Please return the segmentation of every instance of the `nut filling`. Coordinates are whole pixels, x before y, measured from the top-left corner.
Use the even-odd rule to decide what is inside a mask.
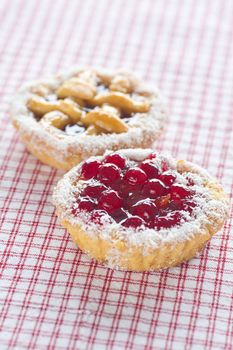
[[[52,133],[62,133],[68,135],[73,135],[81,133],[88,135],[96,135],[112,133],[123,133],[128,131],[130,118],[137,113],[147,113],[150,108],[150,96],[146,93],[135,91],[129,78],[119,74],[109,79],[104,79],[95,72],[80,72],[76,75],[66,80],[56,89],[52,91],[42,85],[38,87],[37,91],[34,91],[35,95],[28,100],[27,107],[34,115],[37,121]]]
[[[68,71],[37,81],[25,83],[20,89],[14,99],[10,115],[14,126],[18,131],[22,141],[30,152],[45,164],[61,169],[68,170],[90,156],[96,156],[103,155],[106,150],[116,151],[120,149],[151,147],[160,135],[166,123],[168,114],[165,101],[158,89],[143,82],[130,72],[116,71],[109,71],[92,68],[81,68],[75,67]]]

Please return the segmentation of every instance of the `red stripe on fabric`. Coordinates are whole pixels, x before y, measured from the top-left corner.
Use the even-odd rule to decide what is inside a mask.
[[[0,5],[0,26],[2,35],[0,41],[1,60],[0,73],[0,99],[4,115],[0,128],[1,157],[0,162],[0,198],[1,202],[0,271],[1,275],[0,288],[0,343],[3,348],[52,349],[151,349],[188,349],[198,348],[231,350],[233,341],[232,266],[232,214],[221,233],[215,236],[202,255],[176,268],[152,273],[134,273],[110,270],[91,260],[72,243],[70,238],[57,221],[51,201],[53,186],[63,174],[42,164],[27,153],[9,124],[6,112],[13,90],[22,82],[29,78],[66,68],[71,64],[102,64],[106,67],[126,66],[143,75],[152,82],[158,82],[168,99],[172,114],[166,129],[155,148],[202,163],[220,178],[232,198],[233,186],[232,174],[233,166],[232,152],[233,104],[233,70],[231,60],[233,54],[232,37],[233,3],[224,0],[220,3],[197,0],[189,3],[184,1],[140,0],[121,1],[117,0],[56,1],[43,0],[31,2],[18,0],[13,2],[2,1]]]

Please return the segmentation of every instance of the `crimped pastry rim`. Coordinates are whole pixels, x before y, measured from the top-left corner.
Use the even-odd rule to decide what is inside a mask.
[[[154,242],[150,241],[148,245],[148,235],[144,233],[144,241],[137,242],[133,242],[129,239],[132,234],[132,229],[124,229],[125,235],[119,234],[113,231],[109,237],[102,234],[104,230],[90,223],[90,231],[88,233],[87,224],[77,219],[76,223],[71,216],[65,212],[65,202],[62,201],[59,193],[65,182],[71,182],[73,177],[77,172],[80,165],[77,166],[69,172],[59,181],[57,186],[54,191],[54,203],[56,207],[56,212],[63,226],[67,228],[76,243],[80,245],[79,238],[84,235],[89,243],[85,250],[92,256],[98,259],[94,254],[90,250],[92,240],[97,239],[103,246],[103,242],[110,244],[111,248],[106,253],[106,257],[99,260],[113,266],[118,266],[124,269],[141,270],[140,266],[130,267],[130,259],[128,259],[126,265],[122,264],[119,251],[117,255],[114,247],[119,245],[119,241],[126,248],[128,253],[133,252],[132,255],[139,254],[138,259],[147,256],[160,253],[164,250],[164,256],[166,256],[167,261],[159,260],[155,261],[150,267],[146,266],[146,270],[149,268],[154,269],[176,265],[183,260],[187,260],[192,257],[203,248],[207,241],[223,226],[224,222],[228,215],[229,201],[221,185],[202,168],[190,162],[184,161],[177,161],[177,165],[180,169],[188,170],[199,175],[205,179],[206,183],[206,187],[211,194],[215,208],[209,211],[206,216],[201,225],[197,228],[193,225],[194,229],[182,236],[168,235],[165,240],[161,239]],[[185,246],[190,245],[191,255],[187,255],[185,251]],[[220,215],[216,216],[216,207]],[[179,256],[175,253],[171,253],[179,250]],[[169,231],[176,231],[172,227]],[[118,152],[127,152],[127,150]],[[138,252],[139,248],[140,254]]]
[[[134,75],[123,70],[109,71],[98,68],[97,69],[89,68],[76,67],[46,79],[41,79],[26,83],[20,88],[13,101],[11,108],[10,114],[13,124],[18,130],[23,141],[31,152],[43,161],[53,164],[53,159],[56,159],[58,164],[54,166],[60,168],[69,169],[82,160],[94,155],[103,154],[106,149],[111,149],[115,150],[123,148],[146,147],[150,146],[158,138],[162,131],[166,121],[168,113],[164,100],[159,91],[152,87],[143,83]],[[30,97],[35,96],[30,90],[42,83],[54,88],[58,87],[63,81],[77,73],[87,69],[92,69],[102,76],[113,76],[120,73],[130,77],[138,90],[146,91],[154,94],[151,107],[149,113],[140,113],[140,119],[137,112],[132,118],[140,126],[131,128],[125,133],[117,134],[75,136],[67,135],[63,137],[51,134],[40,125],[34,118],[32,113],[28,110],[26,105],[27,101]]]

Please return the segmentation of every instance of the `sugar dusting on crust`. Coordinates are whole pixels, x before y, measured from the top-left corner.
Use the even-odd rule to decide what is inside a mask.
[[[52,134],[38,123],[31,112],[26,108],[27,100],[37,95],[32,91],[41,84],[51,90],[55,90],[63,81],[85,70],[77,68],[46,80],[37,81],[25,84],[20,90],[14,100],[11,110],[11,117],[13,122],[17,127],[23,138],[30,138],[34,148],[37,148],[40,153],[42,143],[49,147],[51,157],[55,157],[61,163],[65,161],[66,157],[79,154],[81,159],[85,159],[91,155],[96,155],[103,154],[106,149],[115,149],[135,147],[140,147],[152,144],[159,136],[163,128],[167,115],[165,104],[159,92],[155,89],[151,90],[142,83],[131,74],[125,73],[132,81],[136,90],[151,94],[149,98],[151,105],[149,113],[135,113],[130,119],[128,123],[129,129],[127,132],[119,134],[92,135],[72,135]],[[111,77],[120,72],[111,72],[96,70],[97,73],[106,77]]]
[[[197,205],[194,211],[194,217],[186,213],[186,221],[181,222],[181,225],[172,227],[171,229],[162,229],[158,231],[154,229],[145,228],[136,230],[132,228],[124,228],[113,220],[110,222],[109,216],[104,226],[99,226],[88,220],[88,215],[83,212],[77,217],[71,216],[71,208],[75,200],[75,194],[79,193],[83,186],[82,180],[76,182],[81,164],[77,166],[67,173],[59,182],[54,191],[53,201],[57,209],[57,214],[62,221],[64,219],[73,225],[79,225],[90,237],[97,236],[105,240],[122,240],[126,243],[128,247],[138,245],[144,247],[145,255],[148,249],[158,247],[165,243],[172,243],[183,242],[201,233],[206,225],[210,225],[217,230],[219,226],[225,219],[228,213],[229,204],[228,200],[223,193],[221,188],[214,179],[210,177],[206,171],[199,167],[189,162],[182,162],[186,170],[183,169],[182,174],[177,174],[177,169],[181,168],[180,162],[170,157],[159,155],[153,161],[159,164],[165,160],[168,162],[170,170],[176,172],[178,183],[184,183],[188,179],[192,180],[194,184],[193,189],[196,193],[193,199]],[[146,149],[131,149],[127,150],[117,151],[131,160],[141,161],[153,151]],[[213,184],[221,194],[218,199],[210,189],[209,184]],[[98,157],[100,160],[104,157]]]

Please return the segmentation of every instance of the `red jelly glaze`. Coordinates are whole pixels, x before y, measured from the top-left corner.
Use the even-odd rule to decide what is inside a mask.
[[[194,191],[182,184],[178,183],[175,172],[170,170],[167,162],[163,160],[159,166],[157,161],[153,162],[157,156],[153,153],[148,156],[146,160],[139,162],[134,161],[132,168],[126,158],[117,153],[112,153],[105,157],[102,163],[96,160],[85,162],[81,168],[81,178],[87,181],[86,187],[82,191],[76,206],[72,210],[72,214],[77,215],[82,209],[91,214],[90,219],[97,224],[102,224],[102,217],[107,218],[121,224],[122,226],[136,228],[147,226],[147,227],[159,230],[163,228],[170,228],[180,224],[183,217],[182,211],[187,211],[191,216],[196,205],[192,198]],[[96,178],[99,180],[92,180]]]
[[[135,186],[131,185],[130,185],[124,181],[121,182],[116,185],[118,186],[113,186],[113,188],[117,190],[122,198],[125,199],[132,195],[134,192],[135,194]]]
[[[182,201],[179,197],[178,199],[172,200],[171,199],[168,205],[168,210],[172,211],[181,210],[182,210]]]
[[[118,223],[123,220],[127,218],[128,216],[128,215],[127,211],[121,208],[118,209],[112,213],[112,216],[114,220]]]
[[[141,192],[135,191],[131,193],[128,196],[123,199],[126,207],[129,208],[130,208],[134,205],[141,201],[146,200],[145,197],[146,196],[143,196]]]
[[[126,163],[126,159],[120,155],[116,153],[117,154],[111,154],[105,157],[104,162],[106,163],[110,163],[115,164],[118,168],[123,169],[125,167]]]

